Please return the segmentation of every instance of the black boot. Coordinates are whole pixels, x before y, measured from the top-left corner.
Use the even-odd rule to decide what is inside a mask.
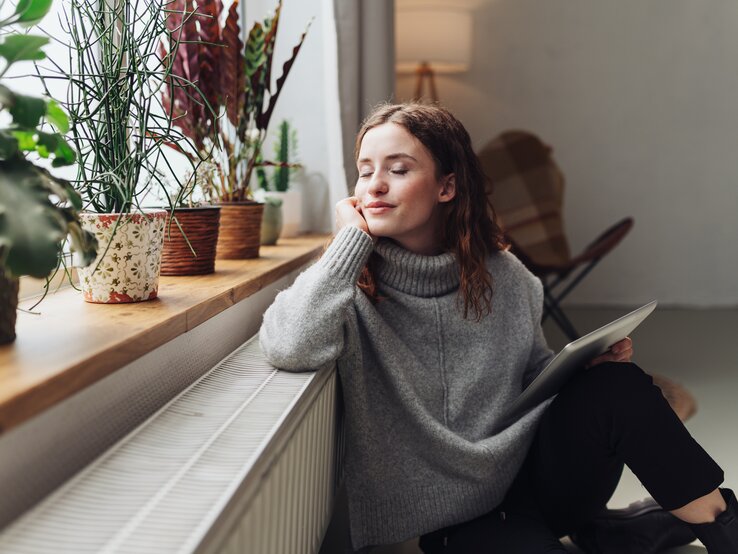
[[[607,510],[571,535],[571,540],[581,549],[588,554],[653,554],[667,548],[688,544],[695,539],[695,535],[688,525],[660,507],[652,498],[630,504],[627,508],[616,510]]]
[[[693,524],[691,527],[697,537],[707,549],[708,554],[738,554],[738,503],[735,495],[732,490],[721,488],[720,491],[726,503],[727,508],[723,513],[719,514],[714,522],[702,524]]]

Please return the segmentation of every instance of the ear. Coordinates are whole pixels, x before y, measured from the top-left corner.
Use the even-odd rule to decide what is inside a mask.
[[[452,173],[442,178],[441,187],[439,191],[438,198],[439,203],[443,203],[451,201],[455,197],[456,193],[456,187],[455,174]]]

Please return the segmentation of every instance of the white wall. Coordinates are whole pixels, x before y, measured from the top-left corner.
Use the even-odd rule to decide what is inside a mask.
[[[571,295],[572,304],[636,304],[656,297],[664,304],[707,306],[738,306],[738,87],[738,4],[727,0],[670,0],[595,2],[581,0],[488,0],[475,7],[472,68],[467,74],[438,78],[440,99],[466,124],[478,149],[503,129],[522,128],[534,131],[555,148],[555,155],[567,178],[566,223],[574,253],[621,216],[632,215],[637,223],[629,236]],[[408,99],[413,93],[414,78],[402,75],[397,82],[397,98]]]

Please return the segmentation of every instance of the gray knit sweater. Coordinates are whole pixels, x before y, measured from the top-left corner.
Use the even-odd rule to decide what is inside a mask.
[[[340,231],[319,261],[301,274],[290,288],[280,293],[265,314],[259,340],[266,357],[277,367],[292,371],[313,370],[336,362],[343,390],[347,424],[346,477],[353,548],[402,541],[445,526],[474,518],[498,506],[522,463],[544,405],[540,406],[500,433],[489,433],[500,413],[552,357],[541,331],[542,285],[513,255],[502,251],[491,256],[487,265],[493,279],[492,313],[477,323],[473,317],[464,320],[457,293],[459,284],[458,266],[453,255],[424,256],[412,253],[385,239],[375,245],[367,234],[352,226]],[[383,299],[373,304],[355,284],[373,249],[378,255],[378,290]]]

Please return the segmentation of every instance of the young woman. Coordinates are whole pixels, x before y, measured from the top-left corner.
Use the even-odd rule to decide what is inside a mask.
[[[732,491],[718,488],[724,472],[690,436],[649,376],[631,362],[632,346],[629,338],[615,345],[569,383],[553,401],[548,400],[499,433],[490,433],[501,413],[552,357],[541,331],[542,285],[506,248],[501,231],[488,214],[483,175],[465,129],[447,110],[430,105],[381,105],[365,122],[357,138],[356,156],[359,176],[354,195],[337,203],[337,235],[318,262],[302,273],[265,313],[260,335],[262,349],[274,366],[293,371],[312,370],[337,363],[344,398],[347,435],[346,476],[352,545],[358,550],[421,536],[420,547],[427,553],[516,553],[565,552],[557,538],[577,531],[578,542],[590,552],[650,553],[667,544],[690,542],[696,533],[712,553],[738,552],[738,510]],[[593,527],[592,520],[603,510],[621,475],[624,463],[632,469],[663,509],[618,525]]]

